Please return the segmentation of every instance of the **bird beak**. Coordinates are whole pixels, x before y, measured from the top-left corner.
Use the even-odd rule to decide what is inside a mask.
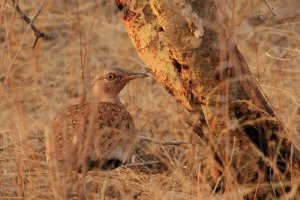
[[[148,75],[144,73],[129,73],[128,75],[123,78],[123,80],[129,81],[134,79],[148,77]]]

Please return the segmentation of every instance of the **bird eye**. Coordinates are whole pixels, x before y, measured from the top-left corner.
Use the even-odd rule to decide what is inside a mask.
[[[111,81],[115,79],[116,77],[116,75],[112,73],[109,73],[106,77],[107,80]]]

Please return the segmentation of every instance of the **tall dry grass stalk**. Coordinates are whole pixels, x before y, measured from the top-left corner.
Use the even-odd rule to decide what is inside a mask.
[[[52,38],[48,40],[39,40],[35,49],[31,48],[34,37],[33,33],[19,17],[10,1],[0,1],[0,94],[0,199],[24,198],[29,199],[52,199],[53,195],[50,186],[49,170],[45,153],[46,139],[55,113],[60,109],[74,103],[79,103],[84,92],[82,85],[82,74],[88,78],[83,69],[88,66],[91,77],[106,66],[117,66],[129,69],[142,70],[144,65],[138,57],[125,31],[114,3],[106,0],[90,1],[78,0],[78,9],[75,1],[47,0],[44,5],[41,13],[36,20],[35,25]],[[93,185],[94,189],[89,195],[90,199],[237,199],[241,199],[243,195],[260,187],[271,187],[267,185],[241,185],[232,182],[232,187],[236,192],[226,192],[221,196],[211,187],[207,178],[208,171],[202,166],[210,165],[213,156],[208,146],[199,139],[185,121],[189,116],[157,82],[150,78],[128,86],[122,94],[121,98],[134,119],[139,132],[144,137],[139,144],[132,160],[128,165],[107,173],[97,172],[90,172],[85,181]],[[300,2],[296,0],[285,1],[281,0],[274,2],[276,17],[263,1],[244,0],[246,1],[229,1],[228,6],[228,13],[231,18],[231,33],[245,57],[254,75],[259,75],[259,81],[270,100],[290,130],[290,138],[300,147],[300,67],[300,53],[299,14]],[[36,1],[25,0],[19,1],[20,7],[31,17],[40,4]],[[184,141],[189,141],[166,146],[165,141]],[[293,188],[299,185],[299,180],[295,180]],[[276,185],[272,187],[282,187],[282,185]],[[292,192],[286,195],[294,196]]]

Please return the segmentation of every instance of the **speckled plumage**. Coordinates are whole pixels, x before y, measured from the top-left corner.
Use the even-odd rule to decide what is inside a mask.
[[[125,108],[114,103],[106,102],[101,102],[99,103],[90,103],[73,105],[58,113],[54,121],[54,132],[50,137],[52,153],[52,157],[57,161],[56,165],[62,165],[70,168],[74,170],[78,170],[86,164],[87,166],[92,161],[99,164],[104,161],[113,158],[119,159],[123,162],[127,160],[132,152],[136,142],[136,130],[132,118]],[[93,168],[102,168],[99,166],[93,166]]]

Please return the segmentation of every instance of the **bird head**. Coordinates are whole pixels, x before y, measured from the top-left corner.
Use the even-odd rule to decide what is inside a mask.
[[[99,73],[94,80],[92,87],[94,95],[95,95],[98,101],[106,101],[113,102],[115,103],[119,101],[119,97],[118,96],[120,92],[125,86],[127,83],[134,79],[147,77],[148,75],[144,73],[140,73],[130,72],[123,70],[119,68],[109,68],[111,69],[106,69]]]

